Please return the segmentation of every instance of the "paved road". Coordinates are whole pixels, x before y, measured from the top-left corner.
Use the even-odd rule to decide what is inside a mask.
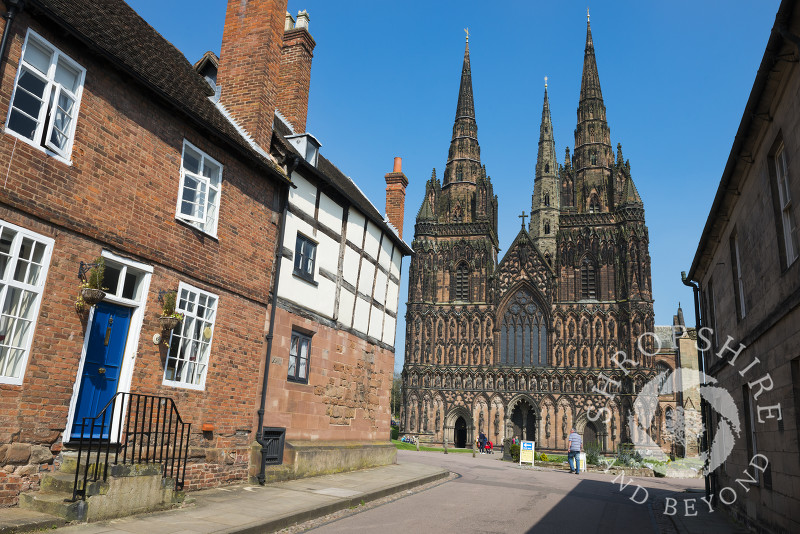
[[[688,487],[702,488],[702,480],[636,478],[622,491],[611,475],[595,473],[570,474],[566,471],[538,470],[499,461],[500,456],[432,453],[398,450],[398,462],[409,461],[443,466],[458,474],[458,478],[430,489],[322,526],[312,531],[316,533],[399,533],[406,534],[450,532],[466,533],[560,533],[569,532],[592,533],[659,533],[659,523],[664,526],[657,508],[659,499],[663,502],[664,496]],[[630,500],[644,501],[644,488],[650,498],[641,505]],[[637,485],[644,487],[635,494]]]

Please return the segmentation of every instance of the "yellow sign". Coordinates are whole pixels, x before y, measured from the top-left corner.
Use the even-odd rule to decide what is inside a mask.
[[[520,465],[523,463],[530,463],[532,466],[534,463],[534,454],[535,442],[531,441],[521,441],[520,446]]]

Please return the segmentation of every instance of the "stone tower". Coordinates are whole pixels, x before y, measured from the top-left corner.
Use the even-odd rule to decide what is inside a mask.
[[[545,256],[550,265],[556,256],[556,236],[558,229],[560,206],[559,169],[556,157],[554,138],[547,91],[547,83],[545,89],[534,183],[534,191],[532,197],[531,218],[529,230],[534,243]]]

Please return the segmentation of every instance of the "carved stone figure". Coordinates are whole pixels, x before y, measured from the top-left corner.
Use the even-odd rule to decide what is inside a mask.
[[[410,431],[413,432],[416,430],[416,422],[415,411],[412,409],[410,416]]]
[[[427,433],[428,427],[428,410],[427,403],[424,408],[422,421],[423,427],[423,431]]]
[[[494,425],[494,434],[495,436],[499,435],[500,418],[499,415],[499,408],[495,410]]]
[[[435,418],[435,431],[438,433],[440,429],[440,412],[437,408]]]
[[[545,433],[547,438],[549,439],[551,435],[551,417],[549,411],[548,412],[546,418]]]
[[[482,406],[480,409],[479,420],[478,429],[479,427],[479,432],[483,432],[484,422],[484,412]]]
[[[562,417],[562,429],[563,439],[567,439],[567,415],[565,410]]]

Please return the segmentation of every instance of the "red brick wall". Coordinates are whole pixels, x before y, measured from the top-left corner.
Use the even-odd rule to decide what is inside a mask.
[[[402,172],[394,172],[385,175],[385,179],[387,184],[386,193],[386,214],[390,222],[397,228],[400,238],[402,239],[404,215],[405,192],[408,180]]]
[[[329,327],[291,313],[278,307],[277,311],[269,378],[265,426],[287,427],[287,440],[319,440],[388,441],[390,436],[390,399],[394,356],[393,352],[370,343],[352,334]],[[291,335],[293,327],[312,334],[308,384],[295,383],[287,380]]]
[[[283,46],[281,50],[280,71],[278,90],[277,108],[291,123],[297,133],[306,132],[311,67],[315,42],[305,27],[286,31],[283,37]]]
[[[183,418],[193,424],[187,488],[206,487],[246,477],[248,446],[253,439],[264,353],[263,336],[279,217],[275,210],[280,192],[276,184],[249,163],[237,160],[223,142],[199,131],[108,64],[87,53],[73,41],[34,23],[32,28],[87,70],[70,166],[7,134],[0,133],[0,166],[6,171],[0,191],[0,218],[55,240],[38,320],[22,386],[0,385],[0,506],[15,505],[18,492],[38,483],[39,472],[53,462],[41,450],[59,452],[86,331],[87,316],[75,312],[78,262],[96,258],[104,248],[154,267],[132,378],[131,392],[172,396]],[[220,296],[204,392],[162,386],[166,347],[153,345],[152,336],[160,331],[158,290],[177,288],[179,279]],[[175,220],[182,145],[184,137],[224,165],[217,239]],[[15,22],[0,83],[0,119],[5,120],[25,32],[32,22],[25,12]],[[215,431],[204,436],[199,430],[202,423],[214,423]]]
[[[226,15],[218,72],[217,83],[221,88],[221,101],[239,123],[255,140],[263,148],[269,147],[271,138],[273,117],[277,99],[277,81],[279,69],[287,0],[229,0]]]

